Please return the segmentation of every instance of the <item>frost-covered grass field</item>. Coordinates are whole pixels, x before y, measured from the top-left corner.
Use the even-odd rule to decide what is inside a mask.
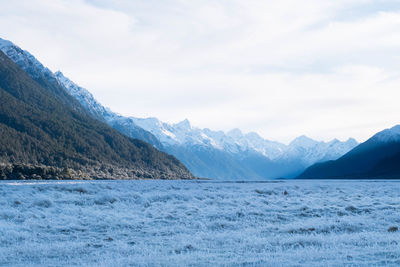
[[[70,265],[91,266],[167,265],[172,266],[188,265],[211,266],[218,265],[239,266],[326,266],[349,265],[361,266],[374,265],[400,266],[400,232],[396,227],[400,227],[400,181],[282,181],[259,183],[236,183],[185,181],[145,181],[19,182],[7,181],[0,183],[0,265],[23,266],[39,265],[62,266]]]

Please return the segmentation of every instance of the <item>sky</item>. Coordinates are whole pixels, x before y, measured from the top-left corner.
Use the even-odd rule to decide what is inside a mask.
[[[281,0],[277,1],[257,0],[113,0],[0,0],[0,37],[11,41],[31,53],[53,72],[60,70],[73,81],[89,90],[102,104],[123,115],[138,117],[156,117],[163,121],[174,123],[188,118],[194,126],[227,131],[237,127],[246,132],[255,131],[266,139],[287,142],[303,134],[315,139],[328,141],[334,138],[345,140],[351,136],[362,142],[378,131],[400,123],[400,0],[302,0]]]

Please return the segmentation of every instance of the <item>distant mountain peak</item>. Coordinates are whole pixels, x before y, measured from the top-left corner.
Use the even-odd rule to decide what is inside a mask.
[[[178,127],[182,129],[187,129],[185,130],[191,129],[191,125],[189,120],[188,119],[184,119],[184,120],[178,123],[174,124],[175,127]]]
[[[345,143],[350,144],[354,144],[355,146],[358,145],[358,141],[356,139],[352,138],[348,138],[345,142]]]
[[[237,128],[236,128],[234,129],[233,129],[228,132],[227,133],[228,136],[235,138],[239,138],[243,136],[243,134],[241,130]]]
[[[336,138],[332,139],[329,143],[336,143],[340,142],[340,140]]]
[[[306,147],[313,146],[318,143],[318,142],[310,138],[305,135],[301,135],[293,140],[289,145],[290,146],[297,146]]]

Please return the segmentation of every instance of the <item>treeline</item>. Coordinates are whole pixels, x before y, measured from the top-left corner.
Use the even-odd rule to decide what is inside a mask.
[[[28,180],[33,179],[37,180],[48,179],[83,179],[87,177],[82,176],[81,178],[76,172],[69,168],[60,168],[49,166],[40,165],[20,164],[0,164],[0,180],[7,180],[9,179],[14,180]]]

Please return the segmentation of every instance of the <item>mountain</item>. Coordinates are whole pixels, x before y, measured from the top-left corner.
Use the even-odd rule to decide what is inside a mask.
[[[359,178],[400,178],[400,124],[392,128],[383,130],[373,136],[365,142],[359,145],[335,161],[329,161],[313,165],[298,177],[300,178],[316,179],[337,178],[346,178],[350,179]]]
[[[93,117],[106,123],[127,136],[139,139],[151,144],[155,147],[178,158],[194,174],[199,177],[206,177],[220,179],[260,179],[284,177],[294,177],[298,175],[314,163],[338,158],[356,146],[357,142],[353,139],[343,142],[336,140],[329,142],[318,142],[304,136],[297,138],[288,145],[264,139],[254,132],[244,134],[238,129],[231,130],[227,133],[194,127],[187,120],[174,124],[162,122],[155,118],[145,118],[125,117],[113,112],[99,103],[88,90],[79,86],[66,77],[59,71],[54,74],[46,68],[31,55],[7,41],[3,41],[3,46],[0,41],[0,49],[6,52],[10,58],[30,73],[32,77],[42,77],[39,82],[61,87],[78,102],[79,106],[84,108],[86,113]],[[74,103],[73,108],[78,109]]]
[[[0,178],[35,178],[45,178],[59,169],[63,170],[63,178],[156,178],[169,179],[192,178],[191,173],[174,157],[161,152],[150,145],[142,141],[129,138],[101,122],[87,115],[86,109],[82,106],[59,85],[57,80],[52,80],[46,70],[38,73],[34,61],[22,61],[30,66],[22,69],[0,50]],[[7,177],[7,173],[13,173],[20,169],[19,177]],[[11,54],[15,59],[24,60],[22,56],[15,54]],[[4,49],[4,42],[2,42],[0,48]]]

